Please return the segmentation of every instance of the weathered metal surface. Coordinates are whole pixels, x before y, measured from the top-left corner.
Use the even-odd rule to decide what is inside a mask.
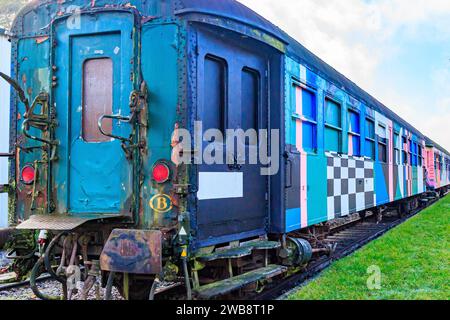
[[[203,126],[203,133],[212,128],[221,128],[225,122],[229,129],[268,129],[269,97],[268,91],[270,77],[263,77],[268,71],[269,56],[274,53],[269,48],[249,39],[245,42],[233,33],[221,30],[212,32],[203,26],[191,31],[196,33],[198,42],[189,44],[197,51],[196,59],[198,68],[197,89],[198,102],[190,107],[198,114],[202,114]],[[227,241],[239,240],[245,237],[267,235],[267,222],[269,218],[269,178],[261,173],[262,163],[250,164],[247,154],[259,150],[257,145],[244,144],[243,150],[232,150],[232,155],[226,155],[235,161],[230,165],[225,156],[214,164],[204,163],[198,166],[198,203],[196,217],[197,240],[200,246],[208,246]],[[202,148],[206,148],[209,141],[204,140]],[[218,143],[217,148],[225,148]],[[221,41],[224,37],[229,41]],[[230,97],[227,101],[226,96]]]
[[[162,232],[153,230],[140,230],[114,229],[104,247],[100,260],[101,269],[105,271],[120,272],[134,274],[159,274],[162,270]]]
[[[282,245],[278,242],[274,241],[256,241],[252,242],[246,243],[241,246],[236,248],[232,248],[221,250],[216,251],[212,253],[199,255],[195,258],[204,262],[217,260],[228,259],[235,259],[240,258],[251,255],[253,250],[267,250],[279,248]]]
[[[80,18],[80,28],[73,29],[67,26],[66,19],[58,20],[53,23],[55,38],[58,44],[53,50],[55,70],[54,75],[57,79],[57,86],[53,87],[52,94],[56,104],[59,123],[55,133],[60,143],[57,161],[53,167],[52,173],[55,181],[56,202],[56,212],[63,214],[68,213],[76,216],[84,213],[105,214],[129,214],[135,210],[135,205],[131,200],[135,191],[136,178],[133,174],[135,163],[128,160],[122,150],[121,141],[108,138],[103,139],[97,125],[99,118],[103,115],[118,114],[129,115],[129,97],[135,86],[133,80],[130,76],[133,72],[133,65],[138,58],[133,49],[137,36],[133,31],[135,20],[134,16],[127,12],[103,12],[93,16],[83,14]],[[117,135],[129,137],[133,129],[130,125],[114,121],[112,131]],[[90,69],[96,63],[95,72],[102,71],[95,81],[91,79],[93,75]],[[83,132],[83,124],[90,128],[87,132]],[[100,62],[105,70],[98,70]],[[108,120],[103,123],[106,129]],[[86,121],[88,114],[90,126]]]
[[[301,266],[306,264],[312,259],[313,250],[311,245],[306,239],[287,237],[287,243],[286,247],[279,250],[278,254],[282,261],[283,265],[290,266]]]
[[[199,298],[204,299],[211,299],[223,295],[227,294],[233,291],[237,290],[255,282],[272,278],[281,274],[287,270],[285,267],[276,265],[270,265],[266,267],[252,271],[248,273],[237,276],[200,287],[194,290],[194,292]]]
[[[63,231],[72,230],[76,228],[89,221],[95,220],[100,218],[98,216],[84,217],[78,217],[62,215],[55,215],[40,214],[36,215],[33,215],[27,220],[18,225],[15,229],[24,230],[41,230],[39,229],[48,230]],[[116,218],[117,216],[114,215],[110,216],[101,216],[102,219],[112,218]]]

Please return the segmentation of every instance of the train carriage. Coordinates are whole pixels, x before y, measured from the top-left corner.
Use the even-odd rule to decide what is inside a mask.
[[[36,270],[44,265],[53,276],[63,282],[73,279],[75,267],[82,265],[89,271],[83,277],[86,292],[93,286],[93,279],[101,279],[110,290],[112,284],[119,287],[126,298],[153,298],[158,283],[183,279],[189,297],[213,298],[270,278],[280,276],[307,263],[313,254],[332,249],[322,243],[308,241],[307,233],[351,215],[373,212],[381,216],[386,207],[398,206],[399,213],[417,208],[427,191],[444,193],[450,186],[449,153],[272,24],[236,1],[176,0],[110,0],[33,1],[19,13],[12,30],[12,77],[3,76],[14,88],[11,101],[10,182],[1,189],[9,192],[11,213],[17,229],[40,230],[41,258],[35,263]],[[259,133],[256,140],[248,136],[236,142],[239,146],[226,153],[229,131],[248,133],[252,130]],[[255,164],[248,161],[253,153],[261,155]],[[215,161],[202,159],[205,154],[212,156]],[[52,269],[52,263],[61,264],[57,271]]]

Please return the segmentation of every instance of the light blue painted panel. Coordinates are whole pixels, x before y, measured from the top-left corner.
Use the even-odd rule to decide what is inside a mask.
[[[301,229],[301,210],[300,208],[297,208],[293,209],[288,209],[286,212],[286,232],[289,232]]]
[[[10,88],[8,84],[1,79],[0,82],[0,153],[5,153],[9,152],[9,119],[10,111],[9,113],[10,97]],[[0,71],[9,75],[10,72],[11,47],[5,35],[0,34],[0,56],[2,57],[0,60]],[[0,228],[7,227],[8,221],[8,198],[7,194],[0,194]],[[0,158],[0,184],[7,184],[8,180],[8,158]]]

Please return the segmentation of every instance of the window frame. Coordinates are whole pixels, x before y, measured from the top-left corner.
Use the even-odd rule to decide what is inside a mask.
[[[203,81],[206,81],[205,72],[205,66],[208,59],[216,62],[221,64],[223,68],[223,97],[220,97],[224,100],[222,102],[223,106],[221,112],[221,121],[220,119],[221,128],[213,128],[218,129],[222,132],[225,140],[225,134],[227,129],[229,129],[229,116],[228,118],[229,110],[229,66],[228,61],[224,58],[216,55],[212,53],[207,53],[204,57],[203,62],[204,66],[203,67]],[[203,101],[202,111],[203,115],[202,116],[202,120],[206,110],[205,109],[205,101]],[[206,128],[207,130],[212,128]],[[203,98],[204,100],[204,93]]]
[[[325,141],[324,142],[324,151],[327,152],[336,152],[339,154],[343,154],[343,139],[344,133],[343,126],[344,122],[343,115],[344,103],[341,101],[334,98],[330,95],[329,94],[325,94],[324,99],[324,104],[323,106],[324,110],[324,114],[323,118],[324,122],[324,141],[325,139],[325,133],[327,129],[337,131],[338,133],[339,140],[338,141],[338,151],[332,150],[325,150],[327,149],[326,145],[327,145]],[[326,115],[327,101],[329,101],[333,103],[338,105],[340,109],[340,123],[341,127],[338,127],[334,125],[327,123]]]
[[[400,138],[400,134],[398,131],[394,131],[393,140],[394,138],[393,144],[393,148],[394,152],[393,157],[394,155],[393,163],[396,165],[400,165],[401,163],[401,153],[399,147]]]
[[[388,148],[388,140],[389,139],[385,138],[384,137],[385,143],[382,138],[378,136],[378,155],[377,160],[381,163],[385,163],[386,165],[389,161]],[[387,127],[384,123],[380,122],[378,122],[378,128],[383,128],[385,135],[385,137],[387,137]],[[380,160],[380,145],[384,146],[385,154],[384,160]]]
[[[409,162],[410,166],[414,166],[414,162],[413,159],[414,161],[413,146],[414,148],[413,144],[413,140],[412,139],[408,139],[408,152]]]
[[[402,161],[403,165],[409,165],[409,158],[408,153],[409,152],[405,151],[405,143],[407,146],[408,142],[408,138],[406,136],[402,135]],[[408,149],[408,146],[407,147]]]
[[[305,84],[294,77],[291,77],[291,88],[293,89],[293,93],[292,98],[294,103],[292,104],[296,107],[296,94],[297,86],[301,91],[305,90],[314,96],[315,104],[315,120],[309,118],[303,114],[303,104],[302,107],[302,114],[298,114],[296,108],[292,113],[292,118],[295,122],[299,120],[302,122],[306,122],[314,127],[313,138],[313,148],[306,148],[306,152],[307,151],[313,154],[317,154],[319,148],[318,141],[319,109],[318,96],[317,89]],[[302,145],[303,149],[305,149],[303,141],[302,140]]]
[[[358,137],[359,145],[359,154],[356,154],[353,152],[352,156],[359,157],[361,157],[363,153],[361,149],[361,142],[362,138],[361,129],[361,111],[352,106],[351,106],[347,108],[347,112],[348,130],[347,129],[349,139],[351,139],[354,137]],[[351,113],[352,113],[356,114],[358,118],[359,132],[359,133],[350,130],[351,118]]]
[[[242,78],[245,71],[253,76],[254,76],[257,83],[256,102],[257,104],[255,112],[253,121],[255,122],[256,128],[243,128],[243,120],[241,114],[241,121],[240,125],[243,130],[246,131],[249,129],[253,129],[257,131],[261,128],[261,113],[262,99],[261,95],[262,91],[262,76],[258,70],[252,68],[247,66],[243,66],[241,72],[241,112],[243,112],[242,107],[243,103],[242,98],[243,84],[243,80]],[[247,140],[246,142],[247,146],[249,143]]]
[[[412,141],[413,146],[412,150],[413,156],[413,166],[415,166],[417,167],[419,163],[418,158],[418,143],[416,141]]]
[[[418,147],[418,166],[420,167],[424,167],[425,163],[424,153],[423,151],[423,147],[419,142]]]
[[[377,154],[376,153],[376,138],[375,123],[375,119],[371,117],[367,116],[366,115],[364,125],[366,129],[366,123],[369,122],[373,124],[373,137],[370,137],[368,136],[368,132],[365,132],[365,156],[366,156],[374,161],[376,161]],[[371,157],[367,156],[366,149],[366,144],[369,142],[371,145],[372,149],[373,157]]]
[[[90,64],[101,61],[110,63],[110,72],[111,77],[110,90],[111,90],[110,103],[108,110],[103,110],[102,114],[113,114],[114,106],[114,78],[115,74],[114,69],[114,61],[111,57],[105,56],[100,57],[93,57],[85,59],[82,64],[81,107],[82,105],[81,116],[81,139],[87,143],[106,143],[114,141],[112,137],[102,134],[98,129],[98,119],[92,119],[92,123],[94,123],[93,131],[90,131],[89,122],[89,117],[95,109],[91,107],[91,111],[86,109],[87,104],[91,99],[98,100],[98,90],[96,91],[97,95],[94,99],[87,94],[92,92],[87,90],[88,86],[87,79],[87,69]],[[105,119],[102,127],[105,133],[113,134],[114,127],[112,119]],[[98,67],[96,64],[94,67]]]

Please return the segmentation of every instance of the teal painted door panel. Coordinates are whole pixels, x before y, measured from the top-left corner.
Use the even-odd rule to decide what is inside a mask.
[[[103,102],[102,96],[112,94],[112,108],[104,103],[104,114],[117,114],[121,112],[119,102],[121,90],[120,83],[122,62],[120,55],[114,53],[116,49],[121,47],[120,34],[110,34],[72,37],[71,46],[72,55],[71,72],[71,125],[69,146],[71,155],[69,162],[69,212],[74,213],[92,212],[101,213],[118,213],[120,209],[121,178],[119,174],[123,167],[127,167],[127,161],[122,155],[120,141],[95,137],[95,134],[88,132],[99,131],[95,126],[102,114],[90,113],[84,109],[94,108],[94,104]],[[113,123],[114,130],[117,135],[129,136],[129,125]],[[95,94],[98,90],[99,101],[87,96]],[[103,126],[108,126],[106,119]],[[112,83],[102,83],[100,82],[112,81]],[[96,67],[100,70],[89,70]],[[97,66],[89,67],[90,63]],[[95,48],[94,52],[88,48]],[[91,124],[95,129],[89,128]],[[91,85],[94,88],[88,89]],[[90,83],[96,81],[100,83]]]
[[[99,132],[97,122],[102,114],[128,116],[130,113],[128,99],[133,88],[132,67],[134,62],[133,17],[126,13],[106,13],[97,17],[82,16],[79,29],[69,29],[64,22],[56,26],[58,39],[55,55],[55,62],[58,72],[58,85],[55,91],[57,116],[60,121],[56,132],[57,138],[60,142],[58,149],[58,160],[54,169],[54,187],[58,193],[57,209],[59,213],[67,213],[75,215],[96,214],[129,214],[133,195],[132,163],[127,160],[120,141],[104,136]],[[132,128],[128,123],[104,120],[104,130],[115,135],[129,138]]]

